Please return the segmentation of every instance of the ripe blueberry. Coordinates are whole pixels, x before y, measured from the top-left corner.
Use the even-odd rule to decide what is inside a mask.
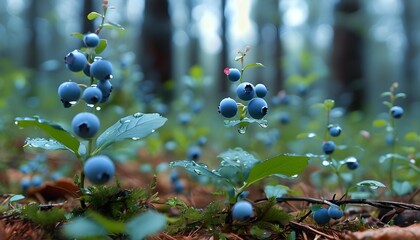
[[[267,114],[268,108],[267,104],[265,100],[261,98],[253,98],[248,104],[248,112],[252,118],[256,119],[260,119],[264,117]]]
[[[187,154],[187,158],[188,160],[197,161],[200,157],[202,153],[201,148],[198,146],[192,146],[188,148]]]
[[[279,122],[282,124],[288,124],[290,121],[290,114],[286,112],[284,112],[280,114],[279,118]]]
[[[338,137],[341,133],[342,129],[338,126],[334,126],[329,128],[329,132],[330,136],[334,137]]]
[[[81,71],[85,68],[87,60],[86,56],[82,53],[76,50],[74,50],[66,55],[66,57],[64,58],[66,66],[70,71],[77,72]]]
[[[400,118],[403,116],[404,112],[403,108],[399,106],[393,106],[392,108],[391,106],[390,112],[393,118],[399,119]]]
[[[82,98],[87,104],[95,104],[99,103],[102,99],[102,91],[98,88],[95,86],[90,86],[83,91]]]
[[[42,177],[38,175],[34,175],[31,180],[31,186],[36,187],[42,186],[40,185],[43,183],[43,179]]]
[[[230,118],[234,117],[236,115],[238,108],[237,104],[235,100],[231,98],[224,98],[220,103],[218,109],[218,111],[223,117]]]
[[[356,161],[354,162],[346,162],[346,165],[348,169],[353,170],[357,169],[359,167],[359,163]]]
[[[86,64],[86,65],[83,70],[83,73],[88,77],[90,77],[90,64]]]
[[[26,178],[21,179],[20,184],[23,191],[27,191],[31,186],[31,179],[28,177],[24,177]]]
[[[73,102],[77,102],[79,99],[81,94],[81,90],[78,84],[74,82],[65,82],[61,84],[58,88],[58,94],[65,108],[67,108],[71,107]]]
[[[328,209],[328,213],[329,217],[331,217],[333,219],[338,219],[342,217],[343,215],[343,211],[339,209],[340,208],[334,206],[330,206]]]
[[[183,193],[185,188],[184,183],[181,179],[177,179],[176,181],[172,182],[172,186],[175,193],[178,194],[179,194]]]
[[[93,77],[99,80],[104,80],[111,79],[112,77],[112,65],[109,61],[101,59],[102,60],[98,60],[92,63],[90,67],[90,72]]]
[[[86,139],[94,137],[95,135],[98,131],[100,127],[100,123],[99,118],[95,115],[91,113],[87,112],[81,112],[76,115],[72,120],[72,127],[75,134],[82,138]]]
[[[100,89],[102,92],[102,98],[100,102],[103,103],[108,101],[111,93],[112,91],[112,85],[110,81],[108,80],[103,80],[105,81],[100,81],[98,82],[96,87]]]
[[[93,48],[98,46],[100,41],[99,36],[97,34],[93,33],[89,33],[89,34],[84,35],[83,41],[86,47],[88,47]]]
[[[330,221],[330,217],[326,208],[321,208],[313,213],[313,219],[314,219],[316,223],[321,224],[326,224]]]
[[[246,101],[251,100],[254,96],[254,87],[251,83],[247,82],[242,82],[244,83],[239,84],[236,89],[237,96],[242,100]]]
[[[107,182],[114,176],[115,172],[115,168],[114,164],[110,158],[104,155],[99,155],[92,157],[87,160],[84,166],[84,172],[87,178],[91,182],[94,184],[104,184]]]
[[[225,67],[224,72],[227,76],[228,80],[229,80],[233,82],[238,81],[240,79],[241,75],[240,71],[238,69],[234,68],[226,68]]]
[[[265,85],[263,84],[257,84],[255,87],[255,92],[257,96],[257,97],[264,98],[267,94],[268,91]]]
[[[253,215],[253,208],[252,204],[247,201],[237,201],[233,206],[232,211],[232,215],[233,219],[235,219],[241,221],[251,218]]]
[[[324,153],[328,155],[333,153],[335,149],[335,147],[336,147],[334,142],[332,141],[326,141],[322,143],[322,149]]]

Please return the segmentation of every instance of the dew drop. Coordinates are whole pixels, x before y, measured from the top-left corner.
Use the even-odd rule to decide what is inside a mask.
[[[294,174],[296,175],[292,175],[291,178],[297,178],[298,176],[298,174]]]
[[[408,161],[412,164],[416,164],[416,160],[415,159],[411,159]]]
[[[260,122],[258,123],[260,127],[265,128],[269,127],[268,126],[267,122]]]
[[[93,108],[94,106],[94,104],[86,104],[87,106]]]
[[[326,160],[325,159],[322,163],[323,166],[329,166],[330,164],[330,162]]]
[[[194,171],[197,175],[201,175],[202,173],[200,170],[196,169],[194,169]]]
[[[143,113],[138,112],[132,115],[136,118],[140,118],[139,117],[143,116]]]
[[[314,133],[309,133],[307,137],[310,138],[316,137],[316,134]]]
[[[141,138],[137,137],[132,137],[132,140],[139,140]]]
[[[78,102],[76,101],[70,101],[69,104],[74,105]]]
[[[374,190],[378,189],[378,186],[374,185],[372,185],[371,184],[370,189]]]
[[[16,124],[14,125],[18,125],[18,121],[13,122]]]
[[[240,127],[239,126],[238,131],[240,134],[245,134],[247,129],[247,127]]]
[[[152,133],[156,132],[155,131],[155,129],[151,130]]]
[[[99,111],[101,110],[101,107],[97,106],[99,107],[96,107],[96,110]]]

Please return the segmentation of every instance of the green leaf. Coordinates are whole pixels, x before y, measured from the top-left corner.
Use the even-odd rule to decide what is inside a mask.
[[[317,108],[325,110],[327,110],[326,106],[324,105],[326,104],[318,103],[317,104],[313,104],[311,107],[313,108]]]
[[[387,101],[383,101],[383,104],[389,108],[393,107],[393,104],[392,103]]]
[[[103,18],[104,16],[101,14],[97,12],[91,12],[87,15],[87,19],[92,20],[97,19],[95,18],[99,17]]]
[[[384,127],[388,125],[388,122],[386,120],[382,119],[375,119],[373,122],[373,126],[379,128]]]
[[[78,238],[85,239],[89,237],[103,237],[107,235],[106,229],[94,221],[85,217],[77,217],[70,222],[64,225],[63,228],[63,232],[66,237],[71,238],[80,239]]]
[[[407,133],[406,133],[404,138],[408,141],[418,141],[419,139],[419,137],[417,133],[415,132],[409,132]]]
[[[365,180],[360,182],[359,182],[355,185],[360,186],[366,186],[371,188],[372,189],[376,189],[380,187],[385,187],[387,186],[382,183],[378,181],[372,180]]]
[[[26,196],[24,196],[20,194],[17,194],[15,195],[9,199],[10,204],[12,202],[18,201],[26,198],[24,197]]]
[[[213,171],[208,169],[207,165],[190,160],[181,160],[179,161],[174,161],[169,164],[172,167],[182,167],[186,170],[194,174],[202,176],[206,176],[212,179],[213,180],[227,183],[227,180],[220,175],[217,171]]]
[[[62,144],[68,149],[73,152],[80,158],[79,148],[80,150],[82,145],[78,140],[65,130],[61,126],[57,124],[41,118],[36,116],[34,117],[21,117],[15,118],[15,124],[19,126],[20,128],[31,127],[39,128],[51,137]]]
[[[277,198],[281,197],[285,194],[288,193],[289,189],[287,186],[281,185],[271,186],[273,185],[267,185],[264,189],[265,194],[267,198],[271,198],[272,197]]]
[[[125,229],[125,227],[124,223],[110,219],[107,218],[103,216],[98,213],[92,211],[88,211],[86,214],[86,216],[90,218],[100,225],[109,233],[113,233],[115,234],[119,233],[123,233]]]
[[[161,231],[166,227],[167,219],[164,215],[154,211],[150,210],[146,212],[135,217],[129,221],[126,225],[125,232],[134,240],[143,239],[153,234],[157,233]]]
[[[240,120],[226,120],[224,121],[225,127],[234,127],[232,126],[246,127],[248,124],[253,123],[258,123],[260,126],[265,127],[267,126],[267,120],[263,119],[253,119],[246,117],[244,119]]]
[[[122,118],[113,125],[106,130],[98,137],[96,142],[97,150],[95,150],[95,154],[109,146],[114,143],[120,141],[127,139],[138,140],[145,137],[153,132],[160,127],[165,123],[167,119],[156,113],[148,114],[139,113],[135,113],[135,114]]]
[[[334,106],[335,105],[335,101],[331,99],[326,99],[324,102],[324,104],[327,110],[331,110]]]
[[[125,30],[121,25],[113,22],[109,22],[109,21],[105,23],[102,26],[102,27],[111,29],[124,30]]]
[[[52,139],[38,138],[28,138],[25,140],[25,144],[24,147],[28,147],[39,148],[46,150],[59,150],[68,149],[62,144]]]
[[[243,69],[243,71],[249,68],[258,67],[266,67],[261,63],[253,63],[246,65]]]
[[[106,49],[107,45],[107,40],[105,39],[100,39],[100,41],[98,45],[95,49],[96,54],[100,54],[101,53]]]
[[[82,33],[74,32],[75,33],[71,33],[70,35],[78,38],[83,40],[84,36]]]
[[[305,169],[308,164],[309,157],[304,156],[290,155],[280,155],[257,164],[251,169],[249,176],[245,185],[248,186],[254,183],[271,175],[278,174],[284,175],[290,177],[291,177],[300,173]]]
[[[393,189],[397,194],[397,195],[401,196],[405,195],[409,193],[413,190],[413,186],[407,181],[393,181],[392,184]]]
[[[298,140],[299,139],[308,138],[315,138],[317,137],[316,133],[311,132],[309,133],[301,133],[297,135]]]
[[[406,98],[406,94],[404,93],[399,93],[394,96],[397,98]]]

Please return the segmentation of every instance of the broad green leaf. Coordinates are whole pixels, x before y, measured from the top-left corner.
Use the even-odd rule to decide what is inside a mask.
[[[315,133],[309,132],[311,133],[301,133],[297,135],[298,140],[299,139],[308,138],[315,138],[317,137],[316,133]]]
[[[119,24],[113,22],[109,22],[109,21],[105,23],[102,26],[102,27],[107,28],[121,30],[125,30],[124,27],[123,27]]]
[[[72,35],[70,36],[73,36],[83,40],[84,36],[82,33],[75,32],[70,34]]]
[[[359,182],[355,185],[360,186],[366,186],[371,188],[372,189],[376,189],[380,187],[385,187],[387,186],[382,183],[378,181],[374,180],[365,180],[360,182]]]
[[[258,67],[266,67],[261,63],[252,63],[247,65],[242,69],[245,70],[249,68]]]
[[[46,150],[60,150],[67,149],[66,146],[65,146],[59,142],[52,139],[38,138],[28,138],[25,140],[25,144],[24,147],[28,147],[39,148]]]
[[[181,160],[179,161],[174,161],[169,164],[172,167],[182,167],[186,170],[194,174],[202,176],[206,176],[212,179],[213,180],[221,182],[227,182],[227,180],[220,175],[217,171],[213,171],[209,169],[208,169],[207,165],[190,160]]]
[[[125,232],[130,236],[132,240],[138,240],[146,238],[146,237],[161,231],[165,228],[167,223],[167,219],[164,215],[154,211],[150,210],[137,216],[130,220],[126,225]]]
[[[120,222],[115,220],[109,219],[97,213],[92,211],[88,211],[86,214],[86,216],[90,218],[100,225],[102,227],[109,233],[115,233],[113,234],[119,233],[123,233],[125,229],[125,227],[124,223]]]
[[[270,197],[278,198],[282,197],[284,194],[288,193],[289,189],[287,186],[281,185],[271,186],[273,185],[267,185],[264,189],[265,194],[267,198],[272,198]]]
[[[49,121],[36,116],[37,117],[21,117],[15,118],[15,124],[21,128],[29,127],[33,127],[41,129],[43,131],[51,137],[62,144],[68,149],[73,152],[80,158],[79,150],[82,144],[78,140],[65,130],[59,125],[55,123]]]
[[[246,187],[254,183],[267,177],[275,174],[279,174],[291,177],[300,173],[305,169],[308,164],[309,157],[304,156],[290,155],[280,155],[257,164],[251,169],[249,176],[246,183]]]
[[[100,54],[101,53],[106,49],[107,45],[107,40],[105,39],[100,39],[100,41],[98,45],[95,49],[96,54]]]
[[[379,128],[387,126],[388,122],[386,120],[382,119],[377,119],[373,121],[373,126]]]
[[[217,157],[223,159],[220,164],[222,166],[226,166],[243,167],[244,165],[248,166],[252,166],[260,162],[261,161],[257,159],[251,154],[239,147],[234,149],[230,149],[218,155]]]
[[[391,92],[383,92],[381,95],[381,97],[390,97],[392,95]]]
[[[122,118],[113,125],[106,130],[98,137],[96,142],[97,150],[95,150],[95,154],[102,150],[114,143],[120,141],[127,139],[138,140],[145,137],[153,132],[160,127],[165,123],[167,119],[156,113],[147,114],[139,113],[135,113],[135,114]]]
[[[97,18],[98,17],[104,18],[102,17],[105,17],[101,14],[97,12],[90,12],[87,16],[87,17],[89,20],[93,20]]]
[[[78,217],[63,226],[63,232],[66,237],[70,238],[74,238],[78,239],[79,238],[84,239],[90,237],[104,237],[107,235],[107,231],[105,230],[103,226],[100,225],[94,221],[85,217]]]

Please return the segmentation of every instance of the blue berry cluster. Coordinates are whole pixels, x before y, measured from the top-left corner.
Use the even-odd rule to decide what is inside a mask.
[[[173,190],[176,194],[180,194],[184,193],[185,189],[185,187],[184,183],[181,179],[178,171],[176,170],[172,170],[169,175],[169,177]]]
[[[322,149],[324,153],[328,155],[332,154],[335,150],[336,146],[334,141],[330,140],[326,141],[325,140],[322,144]],[[337,126],[331,125],[330,126],[329,124],[328,129],[329,136],[334,137],[339,137],[341,133],[342,130],[340,126],[336,125]]]
[[[58,94],[65,108],[69,108],[75,104],[80,100],[83,100],[88,105],[92,106],[109,101],[109,98],[112,91],[112,85],[110,81],[112,78],[112,64],[108,61],[95,55],[95,48],[97,48],[100,42],[99,36],[95,33],[84,34],[83,41],[86,51],[82,52],[79,50],[75,50],[67,54],[64,59],[65,64],[68,69],[73,72],[79,72],[83,71],[86,76],[90,78],[90,83],[88,86],[70,81],[62,83],[58,88]]]
[[[341,218],[344,214],[342,210],[337,207],[339,206],[330,206],[328,209],[323,207],[319,209],[313,213],[313,218],[316,223],[322,225],[329,223],[330,219],[334,219],[336,220]]]
[[[262,119],[267,113],[268,107],[267,103],[264,99],[268,91],[265,85],[260,83],[254,86],[251,82],[241,82],[242,78],[241,73],[238,69],[234,68],[226,68],[224,71],[227,76],[227,79],[233,82],[240,82],[236,88],[236,95],[238,99],[247,102],[247,107],[242,109],[242,111],[247,111],[250,116],[255,119]],[[218,107],[218,111],[223,117],[227,118],[231,118],[237,115],[238,109],[238,105],[237,101],[232,98],[229,97],[222,99]],[[241,121],[245,114],[241,111],[240,115]]]

